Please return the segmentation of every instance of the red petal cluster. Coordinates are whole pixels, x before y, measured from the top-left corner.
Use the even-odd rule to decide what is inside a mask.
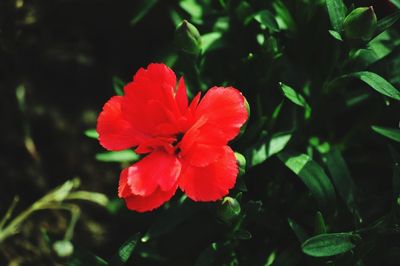
[[[189,105],[183,78],[177,84],[174,72],[164,64],[151,64],[145,69],[141,68],[135,75],[132,82],[128,83],[124,89],[124,96],[114,96],[105,104],[101,113],[98,118],[97,128],[100,144],[109,150],[122,150],[134,147],[136,152],[140,154],[147,154],[143,159],[122,171],[119,183],[118,195],[125,200],[126,204],[129,209],[141,212],[152,210],[160,206],[174,195],[178,187],[184,191],[188,197],[196,201],[214,201],[223,197],[234,186],[238,172],[238,167],[234,153],[227,143],[238,135],[241,127],[246,121],[248,116],[243,95],[235,88],[212,87],[200,101],[200,92]]]

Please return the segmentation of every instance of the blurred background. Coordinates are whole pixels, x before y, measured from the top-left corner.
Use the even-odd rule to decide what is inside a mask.
[[[400,86],[400,41],[398,17],[399,1],[345,1],[347,15],[354,8],[372,6],[378,21],[392,15],[393,23],[365,39],[353,39],[339,30],[341,41],[328,32],[334,28],[325,0],[283,0],[261,1],[210,0],[126,1],[94,0],[0,0],[0,119],[1,123],[0,194],[0,231],[35,202],[62,184],[68,184],[57,191],[40,211],[34,211],[20,223],[14,233],[0,240],[0,265],[106,265],[94,260],[97,256],[109,261],[131,235],[138,242],[127,265],[375,265],[398,265],[400,245],[396,202],[398,167],[393,174],[399,143],[373,132],[371,125],[398,129],[400,109],[398,100],[381,94],[357,77],[344,81],[336,78],[359,71],[369,71],[381,76],[398,90]],[[235,86],[243,92],[250,104],[251,118],[243,135],[231,145],[247,159],[246,173],[240,177],[230,196],[239,202],[242,210],[239,217],[225,217],[221,212],[221,203],[193,203],[178,193],[169,204],[153,212],[140,214],[127,210],[117,196],[119,171],[139,158],[133,152],[109,154],[99,145],[94,132],[97,117],[104,103],[130,81],[134,73],[152,62],[163,62],[172,67],[179,76],[184,75],[191,94],[205,90],[214,85]],[[359,229],[363,243],[354,250],[335,257],[317,258],[305,255],[301,247],[301,231],[308,237],[313,235],[315,223],[321,220],[328,232],[351,232]],[[336,200],[328,206],[322,206],[299,173],[292,173],[284,154],[275,156],[284,149],[299,152],[313,159],[332,181]],[[185,19],[197,28],[201,35],[198,50],[187,52],[187,43],[177,42],[175,30]],[[296,101],[280,82],[300,93]],[[3,219],[17,197],[18,201],[9,219]],[[66,239],[67,246],[55,247],[55,242]],[[341,184],[334,176],[344,176],[349,178]],[[384,233],[373,231],[382,224]],[[72,191],[89,192],[71,195]]]

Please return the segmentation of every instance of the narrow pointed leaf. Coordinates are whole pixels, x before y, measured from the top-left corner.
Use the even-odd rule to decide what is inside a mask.
[[[397,142],[400,142],[400,129],[383,127],[377,126],[371,126],[372,129],[376,132],[388,138]]]
[[[355,199],[355,194],[356,188],[347,165],[342,156],[339,150],[335,147],[331,147],[330,151],[323,155],[323,159],[327,167],[333,182],[335,186],[337,191],[343,200],[346,204],[350,212],[354,214],[359,221],[360,217],[358,208]]]
[[[133,15],[131,22],[130,20],[130,25],[133,26],[137,24],[155,5],[158,1],[159,0],[141,0],[139,4],[136,6],[135,11]]]
[[[346,18],[347,9],[342,0],[326,0],[326,4],[328,12],[332,27],[334,28],[334,30],[340,33],[342,30],[343,23],[345,16]]]
[[[361,71],[363,72],[357,72],[345,75],[339,78],[339,79],[346,78],[357,78],[369,85],[372,88],[378,92],[384,95],[397,100],[400,100],[400,91],[387,81],[376,73],[365,71]]]
[[[134,151],[130,150],[123,150],[125,151],[109,152],[105,152],[96,154],[96,156],[95,156],[98,161],[107,162],[120,162],[135,161],[139,159],[139,155],[137,155]]]

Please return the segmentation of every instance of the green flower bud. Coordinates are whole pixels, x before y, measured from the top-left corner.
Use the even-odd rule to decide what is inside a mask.
[[[63,258],[71,256],[73,254],[74,248],[71,242],[66,240],[58,240],[60,241],[56,241],[53,245],[53,249],[60,258]]]
[[[372,6],[368,7],[360,7],[353,10],[344,20],[343,24],[345,36],[349,39],[360,39],[365,41],[370,39],[375,31],[377,26],[377,19],[376,15]]]
[[[188,22],[189,21],[184,20],[177,28],[175,34],[175,42],[178,49],[183,51],[187,53],[194,54],[196,55],[200,53],[201,49],[201,37],[199,32],[195,26]]]
[[[245,158],[241,153],[235,152],[235,156],[238,163],[239,169],[239,176],[243,175],[245,173],[246,167],[246,160]]]
[[[234,198],[230,197],[226,197],[222,200],[221,204],[218,209],[217,214],[219,218],[223,221],[227,223],[229,223],[234,219],[240,215],[241,209],[239,202]]]

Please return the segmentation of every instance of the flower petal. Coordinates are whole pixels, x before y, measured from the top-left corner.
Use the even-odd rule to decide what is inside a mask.
[[[181,169],[181,164],[174,154],[170,154],[163,151],[154,151],[140,161],[132,165],[121,173],[121,178],[123,185],[120,190],[122,195],[126,195],[126,187],[127,185],[130,189],[131,194],[138,196],[148,196],[159,188],[163,191],[169,191],[177,182]]]
[[[241,92],[232,87],[225,88],[221,87],[214,87],[209,90],[201,100],[195,111],[195,118],[199,119],[204,116],[207,120],[206,127],[202,131],[207,133],[209,135],[215,135],[220,137],[222,133],[225,142],[232,140],[240,131],[241,126],[245,123],[248,117],[248,113],[245,106],[245,99]]]
[[[141,68],[135,75],[132,82],[128,83],[124,89],[125,94],[122,108],[125,119],[145,133],[155,136],[165,136],[176,133],[178,130],[175,124],[180,115],[180,112],[175,97],[176,77],[173,71],[164,64],[151,64],[145,69]],[[164,131],[164,128],[169,128],[168,132]],[[157,127],[161,124],[165,125],[162,127]]]
[[[194,167],[188,163],[184,164],[184,168],[179,180],[179,186],[185,193],[188,197],[196,201],[214,201],[220,199],[228,193],[229,189],[233,188],[235,183],[238,172],[237,162],[233,151],[227,146],[223,146],[224,152],[222,156],[216,161],[204,167]]]
[[[135,196],[135,195],[125,198],[125,202],[128,209],[133,210],[140,212],[143,212],[150,211],[161,206],[164,203],[170,199],[175,193],[177,188],[177,184],[175,184],[170,190],[164,191],[159,188],[156,189],[151,195],[147,196]]]
[[[99,141],[101,145],[107,149],[112,150],[123,150],[137,145],[148,137],[142,133],[137,130],[126,120],[123,117],[121,109],[121,104],[123,100],[123,96],[114,96],[104,105],[103,110],[100,114],[97,121],[97,131],[99,135]]]

